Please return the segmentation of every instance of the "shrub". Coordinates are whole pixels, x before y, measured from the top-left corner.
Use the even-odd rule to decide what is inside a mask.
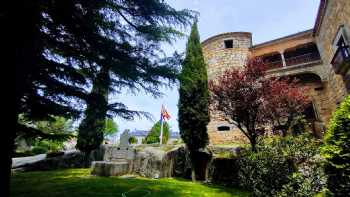
[[[260,146],[258,152],[246,151],[239,160],[239,164],[240,168],[238,173],[240,184],[243,188],[250,190],[254,196],[272,196],[281,189],[283,185],[288,183],[288,179],[289,175],[293,172],[293,166],[291,162],[285,157],[281,151],[272,147],[264,147],[262,150]]]
[[[20,152],[16,152],[14,153],[14,157],[25,157],[32,156],[35,154],[33,152],[29,150],[29,151]]]
[[[35,155],[39,154],[43,154],[48,152],[48,149],[46,147],[40,146],[35,146],[32,150],[32,151]]]
[[[129,144],[135,144],[139,141],[133,136],[131,136],[128,141],[129,141]]]
[[[350,194],[350,96],[347,96],[346,98],[339,107],[334,114],[330,122],[329,127],[325,135],[324,139],[325,143],[321,150],[323,157],[327,160],[325,170],[328,175],[328,182],[327,180],[328,189],[336,196],[345,196]]]
[[[275,196],[282,197],[287,197],[291,196],[295,197],[314,196],[321,193],[325,190],[326,181],[326,177],[324,171],[323,166],[319,165],[320,164],[311,165],[307,164],[307,169],[299,170],[299,172],[294,173],[289,177],[289,181],[288,184],[284,185],[281,191],[277,193],[277,195]]]
[[[294,188],[300,188],[301,193],[307,191],[310,193],[315,193],[321,190],[322,187],[317,182],[321,183],[322,178],[320,173],[317,172],[322,168],[320,167],[310,169],[310,166],[317,162],[311,162],[313,157],[317,156],[319,152],[320,141],[315,139],[309,134],[306,133],[295,137],[291,136],[282,138],[282,137],[267,138],[260,143],[257,148],[259,152],[244,151],[240,157],[239,162],[239,166],[240,166],[238,175],[241,186],[251,191],[254,196],[274,196],[278,195],[282,196]],[[308,178],[304,183],[300,177],[299,178],[300,173]]]

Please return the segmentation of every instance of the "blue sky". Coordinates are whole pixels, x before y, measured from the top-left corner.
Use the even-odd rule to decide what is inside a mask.
[[[200,12],[198,27],[202,41],[214,35],[226,32],[245,31],[253,33],[253,45],[313,28],[318,8],[319,0],[166,0],[170,5],[177,9],[191,9]],[[178,93],[177,87],[173,87],[172,89],[162,88],[162,91],[165,95],[161,98],[155,99],[148,95],[141,93],[136,95],[130,94],[117,95],[113,96],[113,100],[121,101],[131,109],[146,111],[150,113],[154,116],[154,121],[150,121],[146,119],[136,119],[133,121],[126,121],[116,117],[115,120],[118,124],[120,133],[126,129],[135,130],[133,129],[147,130],[151,128],[155,121],[159,120],[161,104],[164,104],[172,117],[169,122],[172,130],[178,131],[177,113]],[[183,52],[186,46],[186,39],[180,39],[172,46],[164,46],[165,50],[170,53],[175,50]]]

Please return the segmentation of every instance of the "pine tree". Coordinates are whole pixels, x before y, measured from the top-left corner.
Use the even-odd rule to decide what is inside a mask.
[[[180,77],[180,87],[179,92],[180,96],[179,103],[179,120],[180,134],[190,153],[192,168],[192,180],[195,181],[195,157],[198,150],[205,147],[208,143],[207,125],[209,121],[209,113],[208,109],[209,97],[207,77],[207,69],[203,55],[197,26],[197,22],[195,22],[192,27],[191,33],[187,43],[186,56],[183,62]]]
[[[18,132],[39,132],[18,123],[18,115],[23,114],[28,120],[46,120],[54,116],[70,118],[79,118],[83,111],[83,103],[87,104],[85,120],[82,125],[92,124],[85,134],[79,133],[81,139],[85,139],[80,144],[81,149],[87,152],[97,147],[101,141],[101,126],[107,115],[118,115],[131,120],[133,116],[143,114],[129,109],[122,103],[108,103],[108,93],[113,91],[117,93],[123,88],[129,88],[136,92],[140,90],[159,96],[158,86],[167,84],[168,80],[175,81],[177,72],[174,66],[174,58],[161,59],[162,50],[160,46],[161,42],[170,42],[181,34],[176,28],[183,28],[189,23],[193,13],[187,10],[177,11],[161,0],[152,0],[146,1],[134,0],[130,1],[122,0],[111,1],[103,0],[87,0],[19,1],[15,0],[1,6],[0,21],[6,26],[4,38],[12,41],[11,45],[6,50],[14,49],[15,56],[11,61],[16,70],[16,89],[13,122],[16,126],[16,132],[11,132],[11,138],[6,138],[7,162],[1,177],[8,180],[10,175],[11,159],[15,137]]]

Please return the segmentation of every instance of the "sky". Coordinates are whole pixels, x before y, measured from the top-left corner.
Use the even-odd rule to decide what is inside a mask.
[[[166,0],[174,9],[189,9],[197,11],[200,13],[198,24],[199,33],[202,41],[215,35],[227,32],[243,31],[252,33],[253,40],[253,44],[257,44],[313,28],[319,4],[319,0]],[[162,103],[171,115],[171,119],[168,121],[173,131],[178,132],[177,112],[178,97],[178,87],[174,86],[172,89],[166,88],[159,89],[164,93],[163,97],[156,99],[151,96],[144,93],[140,93],[135,95],[127,93],[120,95],[114,95],[112,100],[120,101],[127,105],[129,109],[145,111],[151,113],[154,118],[153,122],[145,118],[139,119],[137,118],[133,121],[126,121],[117,117],[113,119],[117,122],[119,129],[119,134],[128,129],[149,130],[160,117],[160,111]],[[164,45],[165,51],[170,54],[174,51],[182,52],[185,50],[187,38],[183,38],[175,42],[172,46]]]

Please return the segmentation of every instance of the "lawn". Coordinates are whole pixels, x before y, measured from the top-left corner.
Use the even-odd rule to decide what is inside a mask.
[[[67,196],[78,197],[114,197],[118,196],[125,197],[141,197],[145,196],[150,197],[157,196],[162,197],[179,196],[183,197],[187,196],[200,197],[212,197],[216,196],[225,197],[235,197],[248,196],[248,193],[236,189],[199,183],[193,183],[187,180],[182,179],[166,178],[161,179],[131,178],[107,177],[98,177],[90,175],[90,169],[69,169],[67,170],[46,171],[34,172],[16,173],[12,176],[11,183],[11,196],[18,197],[63,197]]]

